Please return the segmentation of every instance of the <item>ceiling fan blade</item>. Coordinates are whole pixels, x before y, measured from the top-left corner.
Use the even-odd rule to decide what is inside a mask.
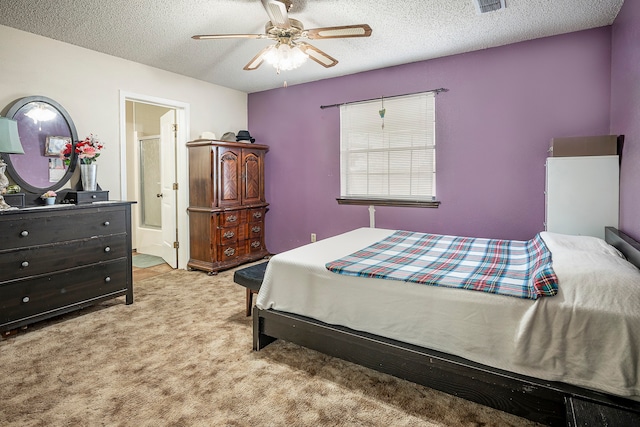
[[[243,67],[243,70],[247,70],[249,71],[257,69],[263,62],[264,58],[264,54],[273,46],[268,46],[263,49],[248,63]]]
[[[272,25],[280,28],[287,29],[291,27],[291,24],[288,17],[287,6],[283,2],[276,0],[261,0],[262,4],[270,19]]]
[[[264,39],[269,37],[265,34],[214,34],[210,35],[195,35],[191,37],[197,40],[218,39],[242,38],[245,39]]]
[[[368,37],[371,35],[372,31],[371,27],[366,24],[359,24],[357,25],[353,25],[318,28],[305,30],[304,35],[309,39],[345,38],[356,37]]]
[[[301,42],[296,44],[301,50],[309,56],[309,58],[313,60],[326,68],[334,66],[338,63],[338,61],[324,52],[309,44]]]

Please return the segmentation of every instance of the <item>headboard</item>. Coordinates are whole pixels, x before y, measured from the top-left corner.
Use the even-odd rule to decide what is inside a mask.
[[[605,227],[605,241],[623,253],[627,260],[640,269],[640,243],[636,241],[627,235],[613,227]]]

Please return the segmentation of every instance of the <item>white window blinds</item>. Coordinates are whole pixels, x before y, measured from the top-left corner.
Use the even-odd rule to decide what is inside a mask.
[[[435,200],[435,93],[423,93],[342,105],[341,112],[341,198],[347,198],[430,201]]]

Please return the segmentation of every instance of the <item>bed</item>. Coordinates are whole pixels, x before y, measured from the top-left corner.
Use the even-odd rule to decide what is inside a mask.
[[[640,274],[640,245],[619,231],[608,227],[605,241],[583,236],[567,236],[544,232],[540,235],[553,255],[553,268],[559,281],[557,295],[533,299],[375,278],[356,277],[333,273],[326,268],[327,264],[389,237],[395,230],[362,228],[271,257],[254,309],[254,349],[258,350],[276,339],[282,339],[489,406],[550,425],[565,425],[582,402],[640,413]]]

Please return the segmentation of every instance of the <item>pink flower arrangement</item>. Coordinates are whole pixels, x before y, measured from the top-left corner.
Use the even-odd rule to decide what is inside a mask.
[[[100,156],[100,152],[104,149],[104,145],[98,140],[97,136],[91,134],[83,140],[79,141],[75,144],[75,153],[77,154],[81,164],[92,164]],[[62,151],[61,156],[66,165],[69,165],[73,147],[72,143],[67,143],[64,150]]]

